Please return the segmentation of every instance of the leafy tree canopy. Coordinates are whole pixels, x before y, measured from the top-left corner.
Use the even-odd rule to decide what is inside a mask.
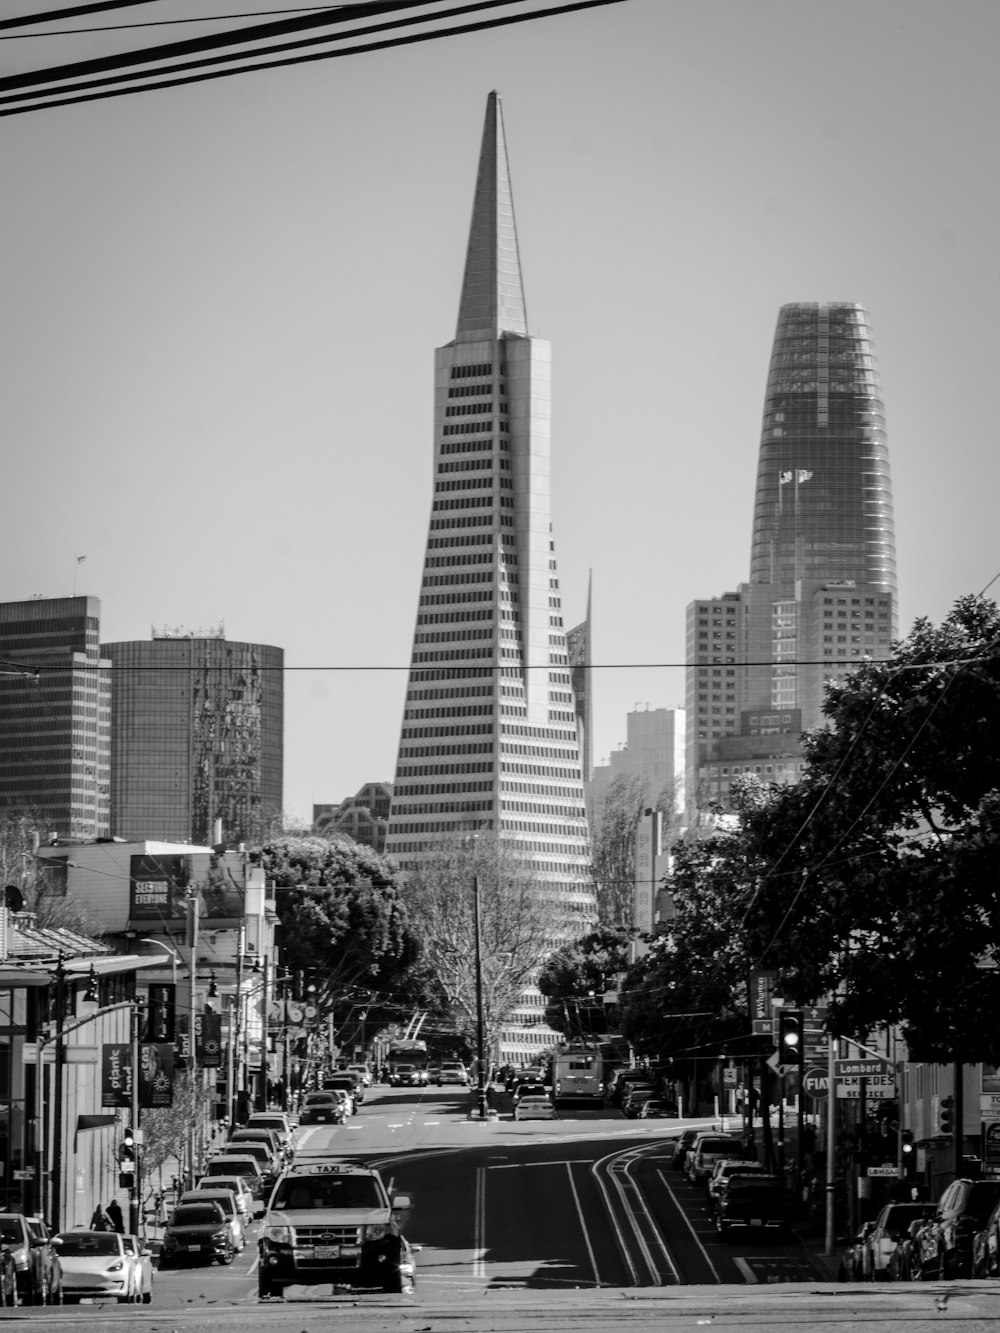
[[[622,927],[609,927],[598,929],[557,950],[548,957],[539,974],[538,987],[550,1002],[546,1010],[546,1021],[556,1030],[568,1036],[590,1036],[603,1031],[616,1020],[616,1011],[604,1004],[603,997],[606,990],[616,987],[618,977],[627,970],[630,932]]]

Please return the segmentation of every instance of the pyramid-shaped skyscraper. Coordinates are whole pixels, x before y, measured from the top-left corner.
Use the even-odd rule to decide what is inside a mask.
[[[489,94],[455,339],[435,352],[433,496],[386,850],[403,870],[415,868],[444,838],[487,829],[511,845],[546,895],[559,897],[585,921],[595,917],[577,720],[550,513],[550,346],[528,332],[500,98]]]

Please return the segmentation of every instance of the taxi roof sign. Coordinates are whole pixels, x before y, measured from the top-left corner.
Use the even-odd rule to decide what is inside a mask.
[[[369,1173],[372,1169],[364,1163],[353,1161],[325,1161],[297,1162],[288,1168],[287,1175],[322,1175],[345,1174],[355,1172],[362,1173]]]

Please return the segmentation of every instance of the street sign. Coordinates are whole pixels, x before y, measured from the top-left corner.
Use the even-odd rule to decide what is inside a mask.
[[[871,1177],[899,1178],[899,1171],[898,1166],[884,1165],[878,1166],[868,1166],[866,1174]]]
[[[34,1167],[26,1167],[28,1168],[16,1169],[12,1172],[12,1176],[15,1181],[24,1181],[33,1180],[35,1175]]]
[[[738,1072],[735,1067],[726,1067],[723,1071],[723,1084],[726,1086],[736,1086],[738,1079]]]
[[[835,1064],[835,1072],[838,1080],[842,1077],[867,1077],[891,1074],[894,1067],[890,1061],[877,1058],[863,1058],[861,1059],[836,1059]]]
[[[767,1065],[779,1075],[779,1077],[786,1078],[799,1071],[796,1064],[780,1063],[780,1053],[776,1050],[767,1060]]]
[[[892,1100],[896,1097],[896,1082],[894,1074],[866,1076],[866,1097],[867,1101]],[[860,1078],[842,1077],[838,1076],[836,1086],[836,1099],[860,1100]]]
[[[829,1085],[828,1070],[820,1068],[809,1068],[803,1076],[803,1091],[815,1099],[826,1099],[829,1094]]]

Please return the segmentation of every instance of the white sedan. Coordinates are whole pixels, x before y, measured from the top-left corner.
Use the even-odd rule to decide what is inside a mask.
[[[113,1232],[96,1232],[82,1229],[62,1232],[52,1240],[59,1258],[62,1271],[63,1300],[67,1303],[84,1297],[113,1299],[122,1303],[134,1300],[134,1265],[131,1255],[126,1252],[123,1235]]]
[[[555,1107],[547,1095],[526,1095],[520,1099],[513,1112],[513,1120],[541,1119],[552,1120],[557,1118]]]

